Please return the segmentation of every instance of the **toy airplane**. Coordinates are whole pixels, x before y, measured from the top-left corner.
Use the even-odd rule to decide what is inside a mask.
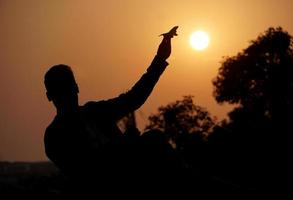
[[[177,31],[176,33],[178,26],[174,26],[169,32],[161,34],[160,36],[167,37],[173,38],[171,37],[176,36],[177,36]]]

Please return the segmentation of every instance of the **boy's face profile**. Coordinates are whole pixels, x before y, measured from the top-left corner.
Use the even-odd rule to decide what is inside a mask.
[[[57,109],[60,108],[60,109],[65,108],[72,108],[78,106],[78,92],[79,92],[77,84],[75,80],[74,75],[70,67],[65,65],[58,65],[51,67],[48,71],[45,76],[45,84],[47,91],[46,93],[48,100],[53,102]]]

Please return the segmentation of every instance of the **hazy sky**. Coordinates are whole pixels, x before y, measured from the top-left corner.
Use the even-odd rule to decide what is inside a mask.
[[[114,97],[128,90],[137,81],[148,66],[156,52],[157,47],[161,39],[157,35],[167,31],[175,25],[179,25],[178,36],[172,42],[172,54],[168,61],[170,65],[163,75],[149,99],[137,114],[140,128],[144,126],[150,113],[154,113],[159,106],[179,99],[184,95],[194,95],[196,103],[208,109],[212,115],[222,119],[231,107],[218,105],[212,97],[213,88],[211,81],[216,75],[223,56],[231,56],[248,46],[250,40],[255,39],[259,34],[271,26],[281,26],[293,35],[293,0],[287,0],[159,0],[149,0],[145,1],[137,0],[41,0],[0,0],[0,143],[0,160],[46,160],[43,143],[44,131],[55,115],[55,108],[46,100],[43,78],[45,72],[52,65],[63,63],[72,66],[80,88],[80,105],[89,100],[99,100]],[[204,30],[210,34],[210,46],[205,51],[199,52],[193,50],[188,43],[189,35],[198,28]]]

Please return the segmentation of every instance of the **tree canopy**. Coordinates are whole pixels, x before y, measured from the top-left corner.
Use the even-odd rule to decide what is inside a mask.
[[[230,57],[226,57],[221,66],[218,74],[213,83],[215,89],[214,94],[215,99],[220,103],[226,102],[240,105],[229,115],[232,119],[241,114],[247,114],[251,117],[253,116],[259,119],[272,119],[273,114],[276,119],[284,116],[284,113],[290,110],[292,111],[293,103],[293,58],[292,37],[285,31],[279,27],[277,28],[270,28],[263,33],[259,35],[257,39],[251,41],[250,45],[235,56]]]
[[[178,100],[169,104],[165,106],[158,107],[158,113],[154,114],[149,117],[149,123],[146,127],[146,129],[158,129],[164,132],[171,138],[176,142],[178,138],[183,135],[190,134],[197,134],[203,136],[209,133],[214,125],[215,121],[210,115],[208,111],[202,107],[197,105],[193,101],[192,96],[184,96],[182,100]]]

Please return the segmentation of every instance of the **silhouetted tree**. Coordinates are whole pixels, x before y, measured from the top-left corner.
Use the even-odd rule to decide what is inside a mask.
[[[251,41],[250,45],[236,56],[228,57],[224,60],[217,76],[213,83],[215,87],[214,95],[218,103],[227,102],[231,104],[238,104],[238,107],[229,115],[231,120],[235,120],[238,118],[250,118],[251,121],[272,121],[273,115],[275,120],[284,118],[284,113],[291,113],[293,106],[293,60],[292,37],[280,27],[278,28],[270,28],[262,34],[255,40]]]
[[[149,117],[149,123],[146,127],[146,129],[158,129],[166,133],[168,137],[187,160],[192,164],[200,159],[203,155],[203,149],[205,136],[209,134],[215,124],[215,120],[211,117],[208,111],[202,107],[197,105],[193,101],[192,96],[184,96],[182,100],[178,100],[165,106],[159,106],[158,113],[154,114]]]
[[[250,45],[235,56],[225,58],[217,76],[213,82],[215,88],[214,92],[214,96],[218,103],[227,103],[236,105],[235,109],[229,113],[229,122],[224,125],[224,129],[217,129],[221,131],[229,130],[232,134],[223,142],[225,150],[220,149],[216,156],[222,163],[225,156],[227,163],[225,166],[234,166],[234,169],[228,168],[233,177],[241,175],[242,182],[246,180],[250,187],[279,187],[274,183],[281,182],[281,176],[285,177],[287,172],[289,172],[288,157],[290,150],[286,148],[292,145],[288,143],[288,133],[292,132],[291,119],[293,108],[293,54],[292,37],[280,27],[276,28],[270,28],[263,33],[259,35],[257,39],[251,41]],[[252,179],[255,185],[250,184]],[[265,171],[270,171],[269,176]]]
[[[158,107],[158,113],[154,114],[149,117],[149,123],[146,127],[146,129],[157,129],[172,135],[168,135],[172,138],[176,138],[178,135],[186,133],[189,134],[194,134],[207,135],[211,130],[215,123],[215,121],[210,115],[208,111],[202,107],[197,105],[193,101],[192,96],[184,96],[182,100],[178,100],[165,106]],[[173,133],[168,133],[169,129]]]

